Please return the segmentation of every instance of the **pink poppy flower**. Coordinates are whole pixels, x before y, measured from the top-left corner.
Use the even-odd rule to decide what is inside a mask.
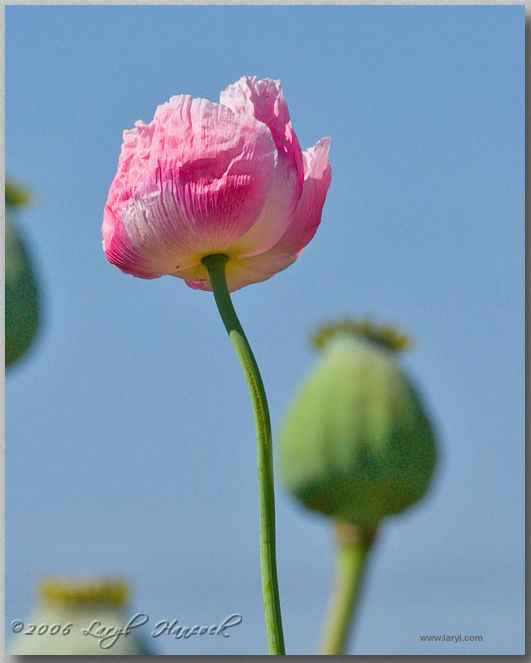
[[[328,155],[330,139],[325,138],[303,153],[293,130],[279,81],[243,77],[220,94],[220,104],[186,95],[175,96],[157,108],[152,123],[136,122],[135,128],[124,132],[117,173],[109,191],[103,222],[103,246],[108,260],[126,273],[143,278],[156,278],[166,274],[183,278],[191,288],[212,290],[208,273],[201,261],[206,255],[223,254],[228,256],[226,271],[229,290],[234,291],[246,285],[266,280],[295,261],[317,230],[331,177]]]

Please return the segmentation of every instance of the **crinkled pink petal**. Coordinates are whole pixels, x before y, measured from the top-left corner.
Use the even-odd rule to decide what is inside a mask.
[[[238,113],[251,115],[268,126],[271,131],[278,151],[286,155],[297,172],[301,185],[304,177],[304,172],[301,149],[297,138],[293,130],[287,105],[282,92],[280,81],[269,79],[258,80],[254,77],[244,77],[227,87],[220,95],[220,103],[231,108]]]
[[[249,256],[261,253],[275,245],[285,232],[291,223],[296,205],[300,197],[294,175],[294,171],[287,169],[286,160],[279,158],[269,194],[259,217],[249,230],[231,246],[228,255]]]
[[[129,273],[137,273],[136,263],[127,269],[127,255],[119,259],[113,235],[113,219],[120,221],[132,248],[128,255],[134,250],[150,268],[149,277],[171,274],[198,264],[205,255],[224,252],[250,229],[260,216],[275,178],[277,151],[268,128],[252,116],[239,114],[222,105],[180,94],[158,108],[152,124],[136,123],[136,129],[124,133],[124,140],[117,173],[108,197],[104,246],[109,259]],[[120,223],[115,223],[116,232],[122,233]]]
[[[303,152],[305,177],[302,196],[296,208],[293,220],[286,232],[273,248],[259,257],[265,259],[287,253],[295,252],[299,254],[314,236],[321,221],[322,210],[331,180],[331,169],[328,159],[330,144],[330,138],[326,137],[319,140],[316,145]]]
[[[125,230],[122,219],[116,216],[108,204],[104,211],[104,220],[102,228],[103,240],[103,247],[109,261],[126,273],[135,276],[143,278],[157,278],[164,274],[154,272],[153,267],[142,253],[133,246]]]
[[[278,151],[278,160],[274,183],[271,192],[260,217],[246,235],[239,240],[233,248],[236,255],[256,255],[273,246],[285,232],[291,221],[292,215],[301,196],[304,177],[302,154],[299,143],[291,124],[288,108],[283,95],[280,82],[269,79],[259,80],[255,77],[243,77],[220,94],[220,102],[238,113],[251,115],[268,126]]]
[[[323,138],[313,147],[304,152],[305,179],[302,196],[297,207],[291,224],[275,246],[261,254],[251,257],[230,259],[227,264],[227,280],[230,292],[250,284],[266,280],[278,272],[283,270],[297,260],[304,248],[314,236],[321,221],[322,210],[331,180],[331,170],[328,160],[330,138]],[[196,289],[212,290],[205,268],[197,278],[186,280],[189,286]],[[188,278],[185,273],[182,278]]]

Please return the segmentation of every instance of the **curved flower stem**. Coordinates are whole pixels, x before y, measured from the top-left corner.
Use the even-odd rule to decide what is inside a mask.
[[[344,653],[351,625],[359,598],[363,575],[366,565],[366,560],[376,533],[375,529],[363,528],[341,522],[336,528],[337,540],[337,550],[335,588],[329,604],[328,613],[320,653],[324,655],[340,655]]]
[[[216,303],[222,319],[242,366],[248,385],[254,410],[257,439],[259,498],[260,508],[260,547],[264,606],[269,655],[285,655],[277,577],[275,542],[275,515],[271,424],[265,391],[255,358],[237,316],[231,300],[226,281],[225,266],[228,259],[226,255],[209,255],[202,260],[208,271]]]

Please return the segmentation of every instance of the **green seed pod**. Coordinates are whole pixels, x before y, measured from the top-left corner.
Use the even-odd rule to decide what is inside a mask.
[[[34,274],[26,247],[10,221],[9,213],[18,206],[28,202],[29,194],[12,183],[7,182],[5,190],[6,212],[5,235],[5,364],[8,366],[18,360],[29,349],[37,330],[39,319],[39,296]]]
[[[122,580],[105,580],[93,582],[52,579],[43,582],[40,587],[38,604],[26,620],[12,620],[10,625],[13,632],[9,655],[150,655],[154,653],[146,646],[141,627],[147,618],[143,613],[127,613],[130,589]]]
[[[385,516],[401,512],[424,495],[434,470],[436,451],[432,428],[417,394],[393,357],[393,350],[407,346],[407,338],[386,327],[347,321],[321,329],[314,337],[315,344],[324,348],[322,358],[304,381],[287,415],[280,441],[280,468],[282,477],[289,491],[307,507],[349,523],[374,526]]]

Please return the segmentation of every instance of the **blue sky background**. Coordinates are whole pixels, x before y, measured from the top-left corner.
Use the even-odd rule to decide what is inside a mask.
[[[210,296],[169,277],[149,282],[124,275],[107,262],[101,248],[102,211],[117,164],[122,132],[138,119],[151,120],[156,106],[179,92],[217,100],[220,90],[244,74],[281,79],[295,130],[304,149],[330,134],[333,178],[319,231],[298,263],[269,281],[237,292],[233,298],[262,370],[276,431],[297,383],[316,359],[306,340],[318,322],[346,314],[393,322],[415,335],[417,346],[402,362],[421,389],[438,427],[442,461],[428,499],[405,514],[386,523],[374,555],[350,654],[523,654],[524,640],[524,7],[249,7],[58,7],[6,7],[7,173],[33,189],[36,203],[17,219],[30,244],[44,292],[44,325],[32,352],[7,374],[7,622],[27,615],[40,575],[121,573],[136,585],[135,608],[157,620],[178,618],[181,623],[210,623],[238,611],[244,619],[229,639],[156,640],[159,653],[266,654],[258,557],[256,464],[253,420],[245,382]],[[314,653],[331,582],[333,541],[327,520],[299,509],[277,482],[278,551],[281,595],[288,653]],[[483,634],[482,644],[420,644],[419,634]]]

